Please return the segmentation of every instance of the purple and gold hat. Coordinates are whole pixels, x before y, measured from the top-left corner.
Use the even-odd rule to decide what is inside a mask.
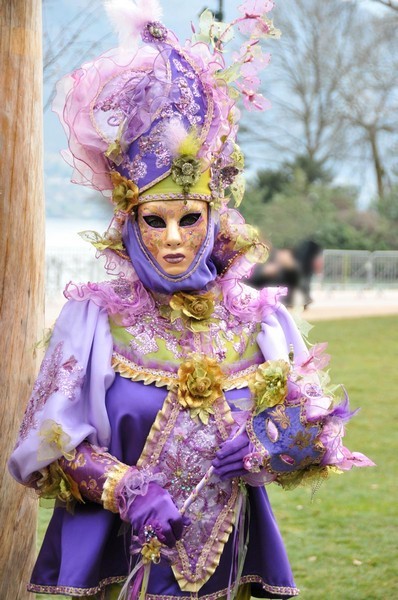
[[[268,101],[257,92],[260,82],[257,73],[269,63],[269,55],[262,52],[260,40],[279,34],[267,16],[274,3],[269,0],[248,0],[239,7],[240,14],[231,24],[217,23],[208,9],[201,16],[198,31],[182,47],[174,34],[161,23],[161,8],[157,0],[109,0],[105,4],[109,16],[119,33],[120,45],[81,67],[59,82],[54,107],[67,133],[69,149],[63,155],[73,168],[72,181],[112,195],[116,212],[127,214],[135,204],[162,199],[199,199],[211,202],[217,207],[226,202],[225,191],[228,187],[239,203],[243,193],[242,175],[244,160],[236,142],[240,113],[236,102],[242,98],[244,106],[250,110],[262,110],[269,107]],[[231,65],[226,65],[223,48],[237,28],[245,38]]]

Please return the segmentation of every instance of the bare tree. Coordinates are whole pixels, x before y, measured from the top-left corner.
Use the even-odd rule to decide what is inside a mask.
[[[341,150],[344,145],[345,132],[338,117],[339,91],[342,82],[349,77],[351,69],[352,39],[350,34],[354,17],[358,9],[355,5],[334,0],[293,0],[288,3],[279,3],[274,16],[276,24],[282,31],[282,39],[275,45],[271,70],[271,81],[265,81],[268,88],[277,90],[274,95],[265,94],[271,98],[275,110],[265,132],[254,119],[249,123],[245,122],[248,132],[258,141],[265,141],[284,156],[302,154],[322,163],[335,158],[341,158]]]
[[[375,2],[391,9],[398,12],[398,2],[397,2],[393,0],[372,0]]]
[[[110,37],[110,33],[100,38],[96,34],[91,40],[90,33],[91,28],[98,23],[99,15],[103,15],[103,5],[102,0],[87,0],[83,7],[73,13],[70,19],[60,27],[50,28],[52,7],[58,8],[53,0],[43,0],[44,25],[43,40],[43,79],[47,93],[44,99],[44,110],[48,109],[53,99],[55,91],[55,83],[64,72],[65,68],[72,70],[82,63],[86,59],[92,57],[102,46],[104,41]]]
[[[350,79],[342,84],[340,91],[340,117],[351,136],[351,146],[362,151],[362,160],[369,160],[373,167],[379,198],[383,198],[393,170],[391,147],[396,146],[398,139],[398,83],[394,74],[398,71],[398,43],[395,25],[387,17],[373,21],[371,29],[357,42]]]
[[[357,4],[332,0],[293,0],[287,4],[281,3],[279,10],[275,12],[275,21],[284,34],[275,50],[271,71],[274,79],[267,85],[278,88],[273,98],[274,112],[265,131],[257,119],[245,120],[246,135],[279,153],[283,160],[290,156],[303,155],[321,164],[346,165],[354,171],[369,164],[373,170],[379,197],[383,197],[393,169],[391,162],[391,148],[397,145],[398,129],[398,83],[395,75],[398,65],[398,44],[395,20],[386,15],[380,18]]]

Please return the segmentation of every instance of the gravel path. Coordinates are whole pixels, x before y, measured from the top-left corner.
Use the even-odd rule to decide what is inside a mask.
[[[394,315],[398,315],[398,289],[360,290],[335,290],[315,289],[312,294],[314,301],[307,309],[300,314],[308,321],[327,320],[349,318],[356,318],[372,316]]]

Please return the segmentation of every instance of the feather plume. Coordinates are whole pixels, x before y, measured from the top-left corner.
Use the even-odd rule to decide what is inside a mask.
[[[176,118],[171,118],[164,128],[163,142],[166,146],[174,158],[180,154],[180,148],[184,141],[187,137],[188,133],[183,124],[182,121]]]
[[[119,37],[119,43],[120,47],[133,47],[140,38],[140,34],[148,22],[159,21],[162,16],[162,8],[158,0],[105,0],[104,5],[109,19]]]
[[[196,127],[193,127],[189,132],[185,139],[182,142],[179,147],[179,153],[182,155],[198,156],[197,155],[200,149],[201,145]]]
[[[197,155],[201,146],[196,127],[191,128],[189,132],[186,130],[182,121],[177,118],[172,118],[167,124],[164,129],[163,142],[166,146],[174,158],[180,155],[198,156]]]

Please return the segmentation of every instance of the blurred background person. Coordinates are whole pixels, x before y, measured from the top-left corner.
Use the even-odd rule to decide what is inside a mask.
[[[299,271],[298,284],[298,288],[303,296],[303,305],[305,310],[313,300],[310,293],[311,291],[311,284],[313,276],[321,274],[324,266],[323,249],[320,245],[312,240],[304,240],[294,249],[293,254]]]
[[[319,244],[311,240],[304,240],[292,249],[287,248],[281,249],[275,248],[271,250],[269,258],[267,262],[257,266],[247,283],[256,289],[261,289],[265,287],[281,286],[287,288],[287,294],[280,300],[289,308],[293,308],[297,302],[297,292],[302,293],[302,303],[305,310],[313,300],[310,293],[312,279],[314,274],[321,274],[323,270],[323,249]]]

